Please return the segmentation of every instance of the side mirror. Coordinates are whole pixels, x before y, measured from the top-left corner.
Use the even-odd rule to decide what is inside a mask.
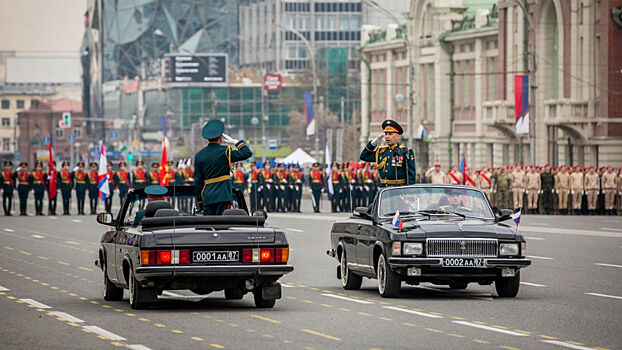
[[[114,222],[113,217],[111,213],[99,213],[96,219],[99,224],[114,226]]]
[[[262,209],[258,209],[258,210],[253,211],[252,216],[261,216],[265,218],[263,219],[267,219],[268,215],[266,211]]]
[[[361,218],[370,220],[372,219],[371,215],[370,215],[367,207],[356,207],[353,212],[353,215]]]
[[[499,212],[495,214],[497,218],[496,221],[498,222],[505,221],[511,219],[511,214],[512,216],[513,212],[511,209],[502,209],[497,211]]]

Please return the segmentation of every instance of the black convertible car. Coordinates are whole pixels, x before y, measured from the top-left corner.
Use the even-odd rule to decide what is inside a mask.
[[[276,281],[283,275],[292,271],[294,266],[288,265],[289,245],[284,232],[278,229],[264,226],[266,214],[261,211],[249,215],[242,193],[234,189],[235,208],[226,210],[223,216],[203,216],[194,212],[192,202],[194,195],[194,186],[169,186],[168,193],[171,197],[167,200],[147,201],[143,189],[128,192],[116,219],[110,213],[100,213],[97,218],[98,223],[112,227],[103,234],[96,265],[103,270],[104,299],[109,301],[122,300],[124,289],[129,289],[129,301],[132,308],[143,308],[154,302],[164,290],[175,290],[188,289],[197,294],[203,295],[224,289],[226,299],[241,299],[247,292],[253,292],[256,307],[269,308],[275,306],[275,300],[281,298],[281,285]]]
[[[453,289],[464,289],[473,281],[485,286],[494,283],[499,297],[514,297],[519,293],[520,269],[530,265],[531,261],[526,258],[526,240],[513,226],[500,223],[511,218],[512,210],[492,208],[484,193],[475,187],[448,185],[431,185],[427,184],[385,188],[379,191],[370,207],[356,207],[351,218],[334,223],[331,232],[331,248],[327,253],[338,260],[337,276],[345,289],[360,289],[363,277],[378,279],[378,290],[383,297],[396,297],[399,293],[402,281],[414,285],[424,282],[448,286]]]

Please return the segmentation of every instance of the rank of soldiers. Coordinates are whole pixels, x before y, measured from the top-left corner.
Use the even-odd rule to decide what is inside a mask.
[[[541,166],[530,165],[524,166],[520,164],[489,168],[485,166],[475,171],[471,168],[467,168],[462,174],[455,165],[446,175],[442,170],[439,163],[432,168],[426,171],[424,181],[435,184],[464,184],[479,187],[484,191],[493,205],[499,208],[521,209],[525,213],[539,214],[608,215],[622,214],[621,206],[622,202],[622,169],[617,169],[611,166],[597,168],[593,166],[586,167],[574,166],[558,166],[552,167],[548,164]]]

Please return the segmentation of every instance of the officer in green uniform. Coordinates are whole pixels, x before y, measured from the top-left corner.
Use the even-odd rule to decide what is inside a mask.
[[[510,197],[511,179],[506,169],[502,167],[495,183],[496,201],[496,206],[501,209],[507,208],[511,207],[509,201]]]
[[[5,161],[3,165],[4,165],[4,169],[0,176],[3,193],[3,208],[5,216],[11,216],[11,212],[13,201],[13,191],[15,187],[17,175],[12,169],[12,161]]]
[[[90,170],[87,176],[89,202],[90,208],[90,214],[95,215],[97,211],[98,199],[99,195],[98,180],[98,163],[94,162],[90,162]]]
[[[392,120],[385,120],[382,125],[384,133],[379,135],[368,143],[361,153],[360,159],[367,162],[376,162],[380,177],[382,187],[412,184],[416,183],[416,172],[414,156],[414,152],[406,147],[398,143],[399,137],[403,132],[402,127],[396,122]],[[380,146],[379,144],[383,138],[387,144],[386,146]]]
[[[541,186],[542,193],[541,200],[542,207],[544,211],[544,214],[549,215],[552,213],[553,206],[553,202],[554,182],[554,176],[550,169],[550,165],[546,164],[544,167],[544,171],[540,174]]]
[[[144,192],[147,197],[148,202],[156,200],[165,200],[165,196],[168,191],[166,187],[159,185],[150,185],[144,188]],[[140,209],[142,210],[137,211],[134,219],[133,226],[139,225],[141,220],[145,217],[145,209]]]
[[[84,215],[84,209],[87,186],[87,175],[84,171],[84,163],[79,161],[78,166],[78,170],[73,172],[75,183],[75,187],[77,202],[78,215]]]
[[[333,162],[331,165],[331,172],[330,179],[326,179],[332,183],[333,193],[330,197],[331,203],[331,212],[339,212],[341,208],[340,209],[341,200],[341,196],[343,192],[344,181],[343,177],[341,173],[338,169],[337,163]]]
[[[18,192],[20,203],[20,216],[27,216],[27,204],[29,192],[31,188],[30,179],[31,175],[27,171],[28,163],[22,162],[17,172],[18,184]]]
[[[60,186],[62,198],[63,206],[63,215],[70,215],[70,202],[72,194],[72,189],[74,185],[74,175],[69,169],[69,162],[63,161],[61,165],[61,170],[57,174],[57,179]]]
[[[33,190],[34,194],[35,215],[39,216],[43,216],[43,200],[45,192],[45,174],[43,171],[43,166],[42,162],[37,162],[35,165],[35,171],[33,171],[30,177],[30,185]]]
[[[315,213],[320,213],[320,209],[321,195],[325,188],[325,174],[319,167],[319,163],[315,162],[312,169],[309,173],[310,190],[312,194],[312,205]]]
[[[247,144],[242,140],[238,141],[233,139],[224,133],[224,123],[219,120],[212,120],[203,127],[202,136],[209,141],[209,144],[198,152],[195,156],[195,167],[194,174],[197,203],[199,207],[203,209],[204,215],[221,215],[230,205],[233,199],[231,179],[232,163],[247,159],[252,156],[252,152]]]

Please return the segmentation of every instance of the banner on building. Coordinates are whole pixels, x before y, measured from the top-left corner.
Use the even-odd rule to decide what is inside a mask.
[[[518,135],[523,134],[529,134],[529,75],[514,75],[515,99],[515,108],[516,128],[516,132]]]

